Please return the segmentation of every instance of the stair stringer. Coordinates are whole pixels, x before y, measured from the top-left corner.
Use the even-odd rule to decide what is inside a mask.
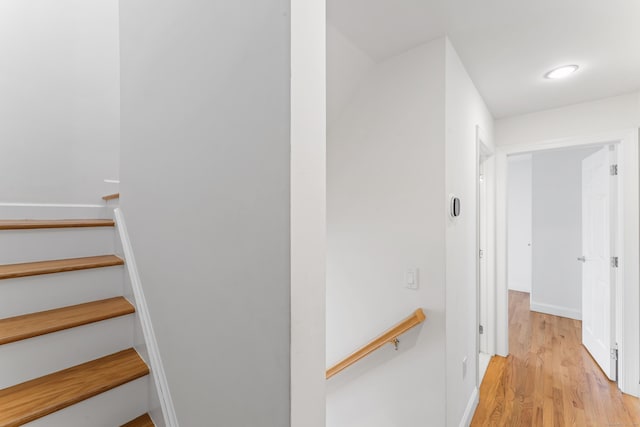
[[[119,207],[113,210],[116,233],[116,253],[125,260],[124,296],[136,307],[134,331],[134,347],[149,366],[150,372],[150,408],[149,413],[157,427],[179,427],[178,422],[167,379],[163,366],[150,315],[144,294],[140,275],[136,264],[132,246],[129,237],[123,212]]]

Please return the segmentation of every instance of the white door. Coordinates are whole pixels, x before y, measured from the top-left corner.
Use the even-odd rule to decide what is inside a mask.
[[[611,195],[610,152],[609,147],[604,147],[583,160],[582,167],[582,243],[583,253],[579,260],[583,262],[582,275],[582,340],[584,345],[607,376],[612,380],[616,380],[616,362],[611,356],[614,340],[614,283],[612,279],[611,252]]]
[[[507,224],[508,230],[507,234],[508,244],[508,268],[507,272],[508,288],[517,291],[531,293],[532,285],[532,201],[532,154],[527,154],[508,157],[508,209]]]

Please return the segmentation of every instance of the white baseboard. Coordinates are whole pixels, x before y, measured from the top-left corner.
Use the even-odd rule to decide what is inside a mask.
[[[581,320],[581,312],[577,310],[566,307],[548,304],[534,302],[533,299],[530,304],[530,310],[538,312],[577,320]]]
[[[125,260],[125,267],[128,272],[135,300],[136,312],[140,321],[149,361],[150,369],[157,389],[157,393],[166,427],[179,427],[178,422],[167,379],[164,369],[145,297],[143,291],[141,280],[133,252],[122,211],[118,208],[114,212],[117,230],[119,235]]]
[[[529,293],[531,292],[531,284],[526,284],[519,282],[509,281],[508,288],[510,290]]]
[[[473,391],[470,397],[464,413],[459,425],[461,427],[468,427],[471,423],[472,420],[479,402],[479,392],[477,387],[474,387]]]

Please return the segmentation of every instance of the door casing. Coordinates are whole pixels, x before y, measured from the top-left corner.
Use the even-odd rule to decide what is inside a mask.
[[[493,220],[495,216],[492,207],[492,199],[494,184],[494,152],[486,142],[486,137],[480,127],[476,125],[476,210],[477,214],[476,221],[476,291],[477,299],[476,348],[478,352],[483,352],[491,355],[495,355],[495,289],[494,272],[495,262],[493,246],[495,233]],[[479,355],[476,354],[476,384],[479,388],[481,380],[479,369]],[[484,250],[483,260],[479,259],[480,250]],[[481,324],[484,328],[482,336],[478,333]],[[484,182],[479,179],[482,173]],[[484,269],[480,268],[483,263]]]
[[[508,340],[507,242],[506,205],[507,195],[507,159],[509,155],[564,148],[612,144],[618,144],[618,212],[617,225],[618,245],[616,249],[620,262],[616,275],[617,290],[616,295],[616,337],[619,353],[619,386],[622,391],[633,396],[640,396],[640,291],[637,285],[640,281],[640,197],[638,146],[639,140],[639,129],[631,129],[587,136],[543,141],[532,143],[496,147],[495,161],[496,173],[496,240],[495,251],[496,261],[495,340],[496,354],[506,357],[509,353]]]

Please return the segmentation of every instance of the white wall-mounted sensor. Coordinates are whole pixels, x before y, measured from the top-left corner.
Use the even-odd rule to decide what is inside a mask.
[[[454,218],[460,216],[461,208],[460,199],[457,197],[453,196],[451,197],[450,210],[450,216]]]

